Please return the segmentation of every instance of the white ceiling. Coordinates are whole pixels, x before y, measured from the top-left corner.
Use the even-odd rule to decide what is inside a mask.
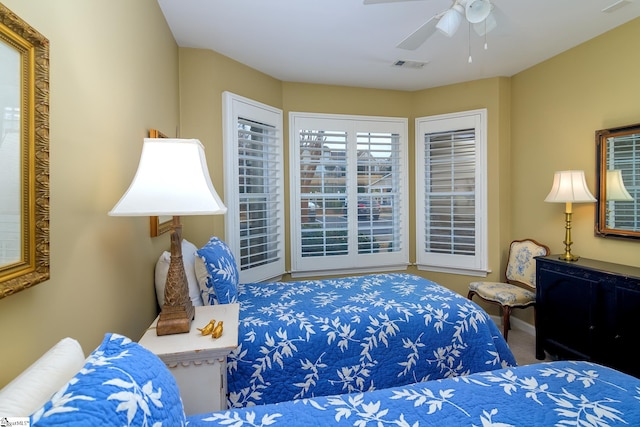
[[[363,0],[157,0],[179,46],[210,49],[282,81],[326,84],[401,90],[416,90],[490,77],[513,75],[622,24],[640,16],[640,0],[492,0],[498,26],[487,35],[488,50],[483,50],[484,38],[479,36],[464,23],[452,38],[437,32],[415,51],[395,47],[431,17],[451,7],[452,0],[422,0],[363,5]],[[393,67],[393,63],[399,60],[427,62],[421,69]],[[635,52],[640,40],[629,40],[629,53]],[[618,1],[621,5],[608,14],[601,11]],[[469,46],[473,60],[468,64]]]

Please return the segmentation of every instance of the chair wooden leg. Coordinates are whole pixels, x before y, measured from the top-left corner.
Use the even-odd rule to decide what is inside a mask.
[[[510,328],[510,316],[511,308],[508,306],[504,306],[502,307],[503,313],[503,328],[504,332],[503,333],[505,341],[508,341],[508,332]]]

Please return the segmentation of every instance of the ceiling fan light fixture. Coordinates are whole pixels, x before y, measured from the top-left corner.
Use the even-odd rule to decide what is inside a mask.
[[[491,31],[497,27],[497,22],[493,13],[490,13],[484,21],[477,23],[473,24],[473,27],[476,33],[480,36],[484,36]]]
[[[470,23],[475,24],[484,21],[489,15],[491,11],[492,6],[489,0],[469,0],[466,5],[465,12],[465,17]]]
[[[437,23],[436,28],[441,32],[448,37],[452,37],[456,32],[461,22],[464,9],[460,5],[456,3],[451,9],[447,10]]]

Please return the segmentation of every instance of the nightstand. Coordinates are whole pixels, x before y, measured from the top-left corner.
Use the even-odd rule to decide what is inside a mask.
[[[157,317],[140,340],[139,344],[156,354],[166,365],[174,376],[179,387],[186,414],[190,415],[227,409],[227,388],[226,359],[228,354],[238,346],[239,304],[221,304],[219,305],[195,307],[195,318],[188,333],[157,336],[156,331]],[[223,322],[223,335],[215,340],[209,335],[203,336],[196,328],[203,328],[212,319]]]

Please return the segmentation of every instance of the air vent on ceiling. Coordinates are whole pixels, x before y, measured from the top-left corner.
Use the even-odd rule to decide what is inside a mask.
[[[416,69],[422,69],[427,63],[428,62],[424,62],[405,60],[398,60],[393,63],[394,68],[395,67],[405,68]]]

